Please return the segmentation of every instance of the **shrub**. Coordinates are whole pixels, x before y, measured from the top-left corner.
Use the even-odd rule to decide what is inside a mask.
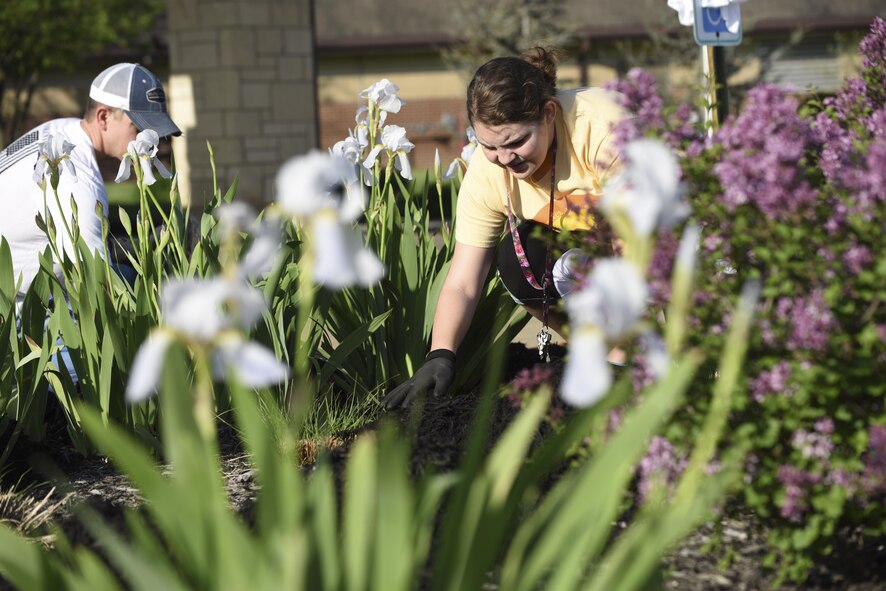
[[[886,276],[886,195],[884,173],[886,166],[886,21],[878,17],[859,47],[863,61],[860,75],[847,79],[835,97],[802,102],[786,89],[762,83],[750,91],[742,108],[708,138],[689,105],[664,106],[649,75],[637,70],[615,84],[638,117],[617,130],[623,139],[646,135],[663,138],[678,152],[693,211],[702,228],[699,277],[690,324],[690,341],[705,351],[722,350],[729,302],[749,278],[761,278],[763,285],[758,324],[750,338],[743,392],[736,398],[730,420],[731,443],[750,446],[741,501],[770,525],[772,550],[766,563],[777,566],[781,575],[802,580],[818,554],[830,552],[834,534],[844,527],[862,527],[867,533],[886,533],[884,451],[886,384],[881,377],[886,360],[886,308],[882,299]],[[677,414],[664,435],[678,450],[689,446],[708,401],[708,382],[715,368],[705,366],[690,391],[687,408]],[[676,239],[665,236],[659,242],[650,268],[652,296],[663,312],[668,299],[670,270],[676,251]],[[633,369],[638,387],[642,381],[642,358]]]

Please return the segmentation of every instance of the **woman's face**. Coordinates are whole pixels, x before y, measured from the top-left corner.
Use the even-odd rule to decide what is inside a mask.
[[[537,179],[548,171],[540,169],[548,156],[554,133],[554,121],[556,113],[556,104],[550,100],[545,107],[542,119],[536,122],[508,123],[497,125],[487,125],[480,122],[474,122],[473,126],[478,142],[489,161],[508,170],[516,178],[522,180],[532,177]]]

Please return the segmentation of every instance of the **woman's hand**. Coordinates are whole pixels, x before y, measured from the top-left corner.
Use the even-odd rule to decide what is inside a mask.
[[[455,353],[446,349],[439,349],[430,352],[422,365],[411,378],[393,390],[384,398],[383,403],[385,410],[391,410],[409,405],[417,394],[432,390],[435,396],[439,397],[445,394],[453,382],[455,375]]]

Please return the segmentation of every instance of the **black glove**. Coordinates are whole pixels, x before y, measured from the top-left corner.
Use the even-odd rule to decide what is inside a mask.
[[[455,353],[446,349],[436,349],[428,354],[424,362],[411,378],[392,390],[383,400],[384,409],[389,410],[408,406],[418,393],[433,389],[434,395],[439,396],[444,395],[453,382],[455,374]]]

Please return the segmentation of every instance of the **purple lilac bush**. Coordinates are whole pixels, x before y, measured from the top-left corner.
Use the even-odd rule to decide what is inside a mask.
[[[656,90],[653,76],[637,69],[613,85],[636,116],[616,129],[622,142],[644,135],[662,138],[679,154],[694,218],[703,227],[690,342],[708,353],[709,364],[688,396],[688,407],[652,446],[639,475],[643,482],[653,473],[671,474],[677,467],[709,402],[709,383],[725,339],[729,306],[747,279],[757,277],[763,280],[763,295],[746,362],[744,386],[731,413],[731,445],[747,448],[745,484],[736,503],[753,510],[770,525],[772,549],[768,563],[793,579],[803,579],[818,554],[830,552],[834,533],[845,527],[862,527],[868,534],[886,534],[886,300],[886,21],[878,17],[860,46],[863,67],[833,97],[803,101],[787,89],[764,83],[752,88],[740,110],[709,138],[688,105],[666,106]],[[676,244],[672,237],[661,236],[649,272],[653,303],[664,313]],[[642,372],[634,372],[637,392],[642,388]]]

